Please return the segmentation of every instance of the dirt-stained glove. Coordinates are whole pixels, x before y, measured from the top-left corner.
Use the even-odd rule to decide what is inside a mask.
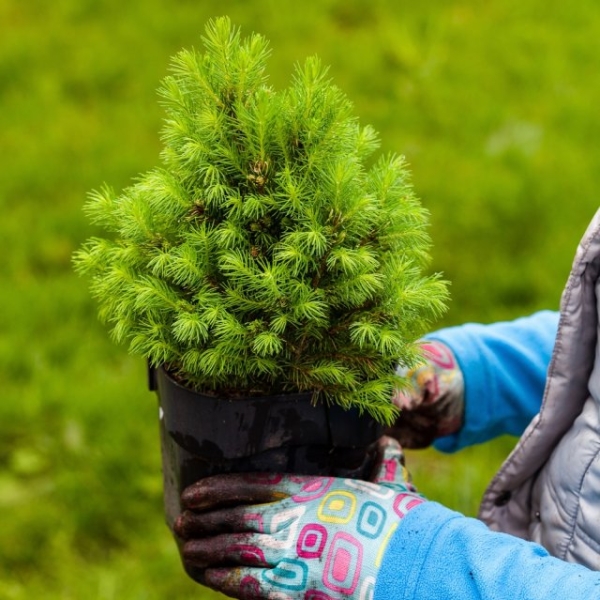
[[[437,438],[457,432],[462,426],[464,415],[464,381],[462,373],[452,352],[447,346],[438,341],[426,341],[421,343],[424,360],[422,364],[412,369],[399,368],[398,373],[409,380],[409,388],[396,391],[393,402],[401,409],[401,413],[395,423],[386,433],[395,438],[406,448],[423,448],[428,446]]]
[[[182,496],[185,511],[179,518],[175,527],[177,534],[184,539],[183,558],[186,566],[204,570],[204,581],[206,585],[227,595],[245,600],[284,598],[291,600],[330,600],[334,598],[357,600],[371,597],[386,547],[400,521],[408,511],[425,501],[416,491],[404,466],[402,450],[396,441],[390,438],[381,438],[379,464],[373,482],[327,477],[262,474],[213,476],[186,488]]]

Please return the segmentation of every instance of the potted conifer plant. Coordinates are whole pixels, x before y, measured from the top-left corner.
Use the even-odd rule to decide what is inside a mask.
[[[414,195],[404,160],[396,155],[369,160],[379,143],[373,128],[360,126],[345,95],[331,83],[316,57],[298,67],[288,88],[277,92],[267,85],[265,74],[268,44],[259,34],[244,39],[226,17],[209,22],[203,39],[204,51],[184,50],[173,59],[171,75],[165,78],[159,91],[167,114],[163,135],[162,166],[145,174],[119,195],[107,187],[91,194],[86,210],[92,221],[110,232],[113,237],[89,239],[75,255],[76,269],[91,276],[91,290],[100,303],[100,315],[112,328],[112,336],[149,360],[151,388],[159,392],[167,514],[170,525],[179,512],[180,490],[202,476],[225,470],[291,471],[366,476],[368,447],[397,414],[391,400],[393,389],[403,383],[395,373],[397,364],[412,365],[418,357],[417,339],[444,309],[447,291],[439,276],[423,274],[428,262],[427,214]]]

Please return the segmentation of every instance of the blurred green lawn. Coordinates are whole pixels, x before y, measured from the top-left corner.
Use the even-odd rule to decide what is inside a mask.
[[[92,231],[80,210],[87,191],[106,182],[118,189],[158,162],[161,117],[155,90],[165,74],[169,57],[182,47],[198,46],[206,19],[226,13],[247,32],[260,31],[272,41],[272,84],[285,85],[293,64],[316,52],[331,69],[332,77],[354,101],[361,120],[381,131],[384,150],[404,153],[412,166],[416,190],[431,213],[434,263],[452,282],[453,304],[443,324],[511,318],[542,308],[556,308],[577,242],[598,205],[600,106],[600,10],[592,0],[569,3],[537,0],[409,2],[405,0],[176,0],[26,0],[0,0],[0,191],[2,255],[0,265],[0,599],[116,599],[207,598],[212,595],[185,578],[163,519],[155,399],[146,389],[143,361],[112,345],[98,319],[85,282],[72,275],[70,254]],[[514,442],[506,439],[448,457],[431,451],[408,454],[416,484],[429,496],[473,516],[485,484]]]

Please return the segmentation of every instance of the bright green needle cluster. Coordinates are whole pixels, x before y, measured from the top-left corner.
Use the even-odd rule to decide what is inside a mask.
[[[226,17],[207,24],[203,53],[184,50],[174,58],[171,75],[164,80],[160,92],[167,114],[161,167],[149,172],[118,196],[109,187],[92,193],[86,209],[91,219],[116,236],[114,240],[91,238],[75,256],[76,269],[92,275],[92,291],[117,341],[129,341],[131,351],[147,357],[153,365],[165,365],[178,379],[200,390],[226,396],[315,391],[321,399],[365,410],[382,422],[390,422],[396,414],[390,400],[394,387],[402,383],[394,373],[397,362],[410,365],[419,357],[414,342],[445,309],[446,285],[437,277],[422,274],[428,260],[427,214],[413,194],[404,160],[396,156],[380,158],[369,169],[364,163],[378,146],[377,134],[369,127],[360,127],[346,96],[327,79],[327,72],[314,57],[297,69],[289,89],[277,93],[266,84],[265,63],[269,53],[267,41],[258,34],[244,40]]]

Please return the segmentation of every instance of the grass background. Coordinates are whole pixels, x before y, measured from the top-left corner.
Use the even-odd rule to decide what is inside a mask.
[[[0,599],[140,599],[216,598],[184,577],[170,536],[163,522],[155,398],[146,390],[143,361],[112,345],[98,319],[85,282],[73,275],[69,256],[92,231],[80,210],[88,190],[107,182],[118,190],[158,161],[161,114],[155,90],[166,73],[169,57],[182,47],[197,46],[207,18],[227,14],[247,32],[261,31],[272,43],[271,78],[276,88],[286,84],[293,64],[314,53],[330,66],[333,79],[353,100],[362,123],[370,123],[382,134],[383,150],[404,153],[412,167],[416,190],[431,213],[434,267],[452,281],[453,305],[441,325],[512,318],[540,308],[556,308],[577,242],[598,205],[600,105],[600,10],[592,0],[569,4],[550,0],[451,0],[417,3],[404,0],[129,0],[0,0],[0,249]],[[448,457],[428,451],[408,455],[416,483],[429,496],[473,516],[486,483],[514,441],[504,439]]]

